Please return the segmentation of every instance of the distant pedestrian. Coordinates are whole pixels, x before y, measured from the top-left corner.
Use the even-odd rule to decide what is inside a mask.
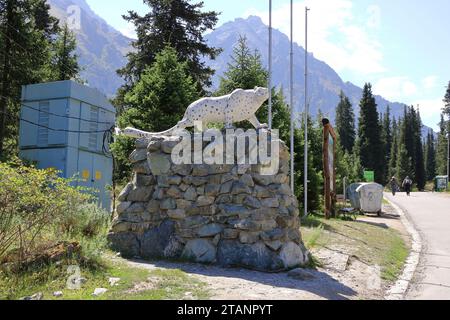
[[[391,181],[390,179],[390,185],[393,196],[395,196],[398,189],[398,183],[395,177],[392,177]]]
[[[411,192],[413,182],[412,181],[409,177],[408,175],[403,182],[402,186],[403,188],[406,192],[409,197]]]

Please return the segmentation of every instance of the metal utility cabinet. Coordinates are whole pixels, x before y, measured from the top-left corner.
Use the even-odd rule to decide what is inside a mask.
[[[21,158],[36,162],[39,168],[54,168],[60,171],[62,177],[69,178],[76,177],[75,185],[96,189],[100,205],[107,210],[111,210],[111,200],[110,193],[107,189],[112,183],[112,177],[113,163],[111,158],[103,153],[103,132],[95,132],[109,130],[115,124],[115,109],[104,95],[96,90],[72,81],[61,81],[23,86],[19,144]]]

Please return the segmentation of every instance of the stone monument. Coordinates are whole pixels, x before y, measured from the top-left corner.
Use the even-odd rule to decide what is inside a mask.
[[[289,186],[289,152],[287,146],[279,140],[279,153],[274,174],[267,175],[265,166],[260,164],[180,164],[175,162],[173,157],[174,151],[182,142],[182,137],[175,135],[158,135],[149,133],[136,141],[136,148],[130,157],[133,168],[133,179],[124,189],[119,196],[114,223],[108,238],[111,248],[127,258],[160,259],[172,259],[219,265],[225,267],[242,267],[262,271],[274,272],[288,270],[308,263],[310,257],[302,241],[300,230],[299,205]],[[255,136],[271,135],[268,130],[260,128]],[[200,147],[202,152],[208,148],[208,143],[203,142]],[[245,148],[245,155],[249,157],[253,148]],[[195,145],[195,135],[186,141]],[[189,151],[190,159],[195,158],[194,151]],[[241,163],[233,154],[234,163]],[[245,146],[249,146],[248,140]]]

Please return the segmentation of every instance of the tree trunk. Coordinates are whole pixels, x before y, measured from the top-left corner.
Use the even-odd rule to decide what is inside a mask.
[[[2,82],[0,94],[0,149],[0,159],[3,155],[4,151],[4,144],[6,132],[6,116],[8,100],[7,98],[9,93],[10,88],[9,84],[10,64],[11,53],[12,45],[12,37],[13,30],[11,26],[12,21],[14,12],[13,11],[13,0],[8,0],[6,10],[7,13],[5,27],[6,25],[6,35],[4,48],[3,55],[3,68]]]

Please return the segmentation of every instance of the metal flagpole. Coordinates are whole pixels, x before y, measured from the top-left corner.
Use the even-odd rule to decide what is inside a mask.
[[[295,168],[294,159],[294,151],[295,153],[294,144],[294,108],[293,93],[294,81],[293,77],[294,75],[293,70],[294,62],[293,57],[294,59],[293,46],[293,0],[291,0],[290,5],[291,5],[290,18],[291,27],[290,32],[291,43],[290,44],[290,100],[291,122],[290,142],[291,164],[291,186],[292,192],[295,192],[294,172]]]
[[[308,26],[308,13],[309,9],[305,6],[305,94],[304,92],[305,100],[305,112],[304,127],[305,133],[304,144],[305,148],[304,149],[304,216],[306,217],[308,214],[308,122],[309,110],[307,94],[308,86]]]
[[[272,37],[272,0],[269,0],[269,69],[268,82],[269,96],[268,117],[268,123],[270,131],[272,128],[272,48],[273,44]]]

